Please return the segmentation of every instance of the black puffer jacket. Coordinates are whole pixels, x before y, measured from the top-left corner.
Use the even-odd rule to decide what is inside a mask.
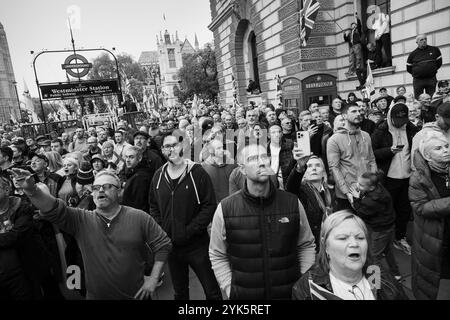
[[[414,222],[412,250],[412,287],[414,295],[418,299],[426,299],[435,300],[439,290],[439,283],[441,278],[443,253],[442,252],[446,219],[450,219],[450,197],[442,198],[430,177],[430,170],[428,165],[418,150],[413,157],[416,169],[410,179],[409,196],[414,215]]]

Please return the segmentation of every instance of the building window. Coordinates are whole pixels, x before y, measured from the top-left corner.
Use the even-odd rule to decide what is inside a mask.
[[[358,7],[358,11],[362,20],[363,34],[365,32],[366,40],[367,57],[374,62],[370,65],[374,68],[387,67],[392,66],[392,62],[390,26],[390,0],[360,0]]]
[[[248,36],[247,41],[247,48],[246,52],[248,56],[246,57],[248,62],[248,73],[249,81],[248,85],[247,90],[250,94],[257,94],[261,93],[258,66],[258,57],[256,43],[256,37],[255,32],[251,31]]]
[[[176,68],[175,50],[176,49],[168,49],[169,68]]]

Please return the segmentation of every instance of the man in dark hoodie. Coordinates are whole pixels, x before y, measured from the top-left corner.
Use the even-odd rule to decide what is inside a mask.
[[[352,187],[351,191],[354,198],[354,208],[356,213],[365,223],[368,228],[370,236],[370,245],[372,249],[372,253],[376,264],[380,264],[384,255],[391,271],[397,280],[401,278],[396,260],[392,250],[395,231],[395,214],[392,199],[388,191],[384,188],[380,182],[378,174],[369,172],[365,172],[358,179],[357,187]]]
[[[155,171],[150,168],[147,162],[143,158],[141,149],[134,146],[128,146],[124,152],[126,168],[125,174],[127,179],[124,187],[122,204],[131,207],[142,210],[149,213],[148,195],[151,181]]]
[[[207,228],[211,221],[216,207],[216,199],[212,182],[206,171],[198,164],[183,158],[183,148],[179,139],[174,136],[166,136],[163,141],[162,151],[168,162],[157,170],[152,180],[149,197],[151,214],[167,233],[173,242],[173,249],[169,256],[168,263],[175,293],[173,297],[177,300],[189,300],[189,265],[193,270],[201,283],[207,300],[222,300],[222,295],[213,272],[208,254],[209,239]]]
[[[408,108],[405,104],[397,103],[388,111],[387,119],[378,126],[372,135],[372,143],[374,152],[378,167],[383,171],[386,176],[385,184],[386,188],[390,193],[394,202],[394,206],[396,213],[396,239],[394,246],[402,250],[407,254],[410,254],[410,247],[406,240],[407,225],[412,212],[408,195],[409,179],[412,173],[411,162],[411,152],[412,140],[418,129],[409,121]]]
[[[133,135],[134,141],[134,146],[138,147],[142,151],[143,159],[146,160],[150,168],[155,171],[163,165],[163,160],[156,150],[149,144],[150,138],[149,133],[142,131],[138,131]]]

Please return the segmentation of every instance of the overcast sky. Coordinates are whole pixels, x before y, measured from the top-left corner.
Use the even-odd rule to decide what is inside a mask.
[[[23,80],[24,78],[33,96],[37,96],[37,89],[32,64],[32,57],[30,50],[38,52],[43,49],[58,50],[71,47],[70,34],[67,25],[67,8],[72,5],[77,5],[81,10],[81,29],[73,31],[76,47],[92,48],[103,47],[108,49],[115,47],[118,53],[125,52],[130,54],[137,60],[142,51],[156,50],[156,35],[167,28],[172,35],[177,29],[181,41],[187,36],[188,40],[194,45],[194,36],[196,32],[201,47],[207,42],[212,42],[214,36],[207,27],[211,20],[209,0],[54,0],[0,0],[0,21],[3,25],[7,36],[19,93],[23,93]],[[65,61],[55,61],[55,65],[62,71],[60,65]],[[165,14],[166,21],[162,20]]]

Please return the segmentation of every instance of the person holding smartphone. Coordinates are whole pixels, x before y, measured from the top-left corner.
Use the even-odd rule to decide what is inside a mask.
[[[411,209],[408,194],[409,179],[412,173],[411,166],[411,150],[412,140],[418,129],[409,120],[409,109],[404,103],[396,103],[388,112],[387,119],[381,123],[375,130],[371,137],[375,156],[378,167],[386,174],[385,187],[389,191],[394,202],[394,208],[396,212],[396,241],[394,241],[394,246],[410,255],[410,247],[405,238],[406,234],[407,224],[411,215]]]

